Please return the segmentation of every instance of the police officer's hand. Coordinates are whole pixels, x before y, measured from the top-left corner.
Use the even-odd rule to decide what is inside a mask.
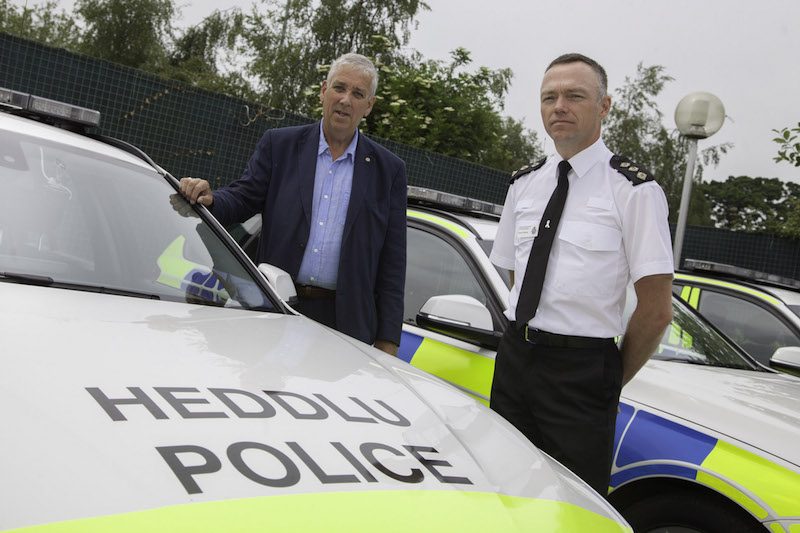
[[[395,356],[397,355],[398,347],[397,345],[389,341],[385,340],[375,340],[374,347],[379,349],[391,355]]]
[[[210,184],[206,180],[188,177],[185,177],[180,180],[180,191],[189,202],[191,204],[199,203],[207,207],[211,206],[213,202],[213,196]]]

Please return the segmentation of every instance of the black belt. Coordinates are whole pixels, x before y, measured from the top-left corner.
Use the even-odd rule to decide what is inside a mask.
[[[303,285],[297,284],[295,286],[298,297],[308,299],[335,299],[336,294],[336,290],[326,289],[321,287],[309,285]]]
[[[615,344],[614,338],[603,338],[567,335],[552,333],[530,327],[526,325],[522,331],[525,341],[532,344],[556,347],[587,349],[605,348]]]

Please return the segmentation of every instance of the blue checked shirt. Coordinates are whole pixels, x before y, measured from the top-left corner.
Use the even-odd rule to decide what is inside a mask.
[[[357,130],[350,144],[343,155],[334,162],[320,122],[320,136],[314,184],[311,224],[309,239],[297,277],[297,284],[312,285],[335,290],[336,286],[342,236],[351,194],[355,152],[359,134]]]

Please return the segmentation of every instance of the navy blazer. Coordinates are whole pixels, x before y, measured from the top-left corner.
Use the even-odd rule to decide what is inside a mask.
[[[372,345],[376,339],[387,340],[399,345],[403,318],[403,304],[406,262],[406,207],[407,185],[404,161],[360,133],[355,153],[352,188],[342,239],[336,291],[337,330]],[[321,125],[317,122],[310,125],[267,130],[259,142],[241,178],[213,193],[212,213],[225,226],[246,220],[258,212],[262,217],[262,230],[257,255],[258,263],[265,262],[283,269],[296,280],[309,237],[315,175]]]

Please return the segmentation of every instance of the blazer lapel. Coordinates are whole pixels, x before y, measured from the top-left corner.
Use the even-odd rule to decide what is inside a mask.
[[[354,164],[352,185],[350,198],[342,239],[342,243],[346,240],[353,225],[364,203],[368,187],[371,180],[375,179],[376,165],[371,148],[363,135],[359,131],[359,140],[356,148]]]
[[[307,134],[301,137],[298,152],[298,162],[297,166],[299,175],[301,201],[307,224],[310,228],[313,204],[313,195],[317,160],[318,154],[320,129],[319,121],[307,129]]]

